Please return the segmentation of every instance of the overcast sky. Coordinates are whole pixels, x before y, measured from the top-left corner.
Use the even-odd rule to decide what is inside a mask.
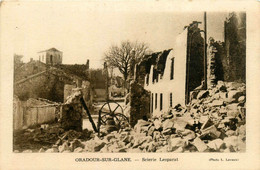
[[[8,19],[8,23],[5,27],[8,31],[9,36],[13,38],[14,53],[24,55],[24,61],[28,61],[31,58],[38,59],[37,52],[54,47],[63,52],[63,63],[66,64],[85,64],[87,59],[90,59],[90,68],[97,68],[102,67],[102,59],[104,52],[108,49],[111,44],[119,44],[122,40],[138,41],[147,43],[154,52],[166,49],[173,48],[176,36],[183,31],[184,26],[189,24],[193,21],[203,21],[203,12],[194,12],[196,13],[187,12],[183,13],[170,11],[160,11],[122,10],[116,8],[106,7],[106,4],[95,6],[84,3],[77,2],[73,3],[59,2],[52,3],[50,2],[35,3],[13,3],[5,12],[9,11]],[[208,24],[208,39],[211,35],[216,40],[223,40],[224,21],[228,13],[217,13],[207,12]]]

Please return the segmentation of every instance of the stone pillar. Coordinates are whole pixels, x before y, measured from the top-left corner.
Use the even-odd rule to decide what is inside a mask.
[[[151,117],[150,112],[150,92],[149,92],[143,88],[140,84],[135,81],[132,81],[130,85],[130,94],[129,98],[130,106],[130,124],[133,128],[139,119],[149,118]]]
[[[61,119],[61,127],[66,130],[71,130],[82,131],[83,117],[83,111],[80,99],[82,96],[80,89],[73,89],[73,94],[67,98],[69,99],[65,101],[67,102],[62,106]]]
[[[213,45],[214,41],[214,40],[215,39],[211,38],[209,40],[209,45],[207,50],[208,54],[207,61],[207,85],[210,90],[211,88],[215,87],[216,83],[216,77],[215,73],[216,69],[216,56],[217,50],[215,46]]]

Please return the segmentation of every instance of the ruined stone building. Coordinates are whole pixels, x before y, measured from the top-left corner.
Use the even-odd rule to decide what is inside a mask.
[[[237,13],[231,12],[224,22],[224,42],[216,41],[211,37],[208,42],[208,69],[207,73],[208,79],[208,89],[216,85],[217,81],[221,80],[222,81],[230,82],[233,81],[246,83],[246,13],[242,12]]]
[[[200,30],[198,27],[198,23],[194,22],[187,27],[176,39],[176,45],[174,49],[165,50],[161,52],[153,53],[145,57],[139,65],[139,71],[142,76],[139,75],[138,79],[144,75],[145,75],[143,79],[144,89],[151,91],[150,111],[154,116],[161,113],[167,111],[171,107],[173,107],[178,104],[184,105],[191,91],[200,85],[203,78],[203,54],[204,42],[202,36],[201,38]]]
[[[141,62],[137,66],[137,75],[136,80],[150,93],[150,110],[145,112],[149,112],[154,116],[158,115],[179,104],[183,106],[189,103],[191,91],[202,89],[204,78],[204,39],[201,35],[201,31],[198,27],[198,22],[194,22],[186,27],[183,32],[176,37],[176,42],[172,49],[162,51],[145,56]],[[211,37],[208,42],[207,49],[207,88],[209,89],[214,87],[218,81],[235,82],[245,82],[246,44],[246,14],[242,12],[240,13],[230,13],[229,16],[223,24],[224,26],[224,42],[216,41]]]
[[[24,63],[24,64],[14,70],[14,94],[18,96],[20,100],[26,100],[30,98],[43,98],[58,102],[63,102],[66,97],[64,94],[64,87],[66,84],[75,87],[81,87],[87,83],[82,83],[88,81],[88,77],[87,73],[89,69],[87,64],[83,64],[79,65],[78,64],[72,65],[68,65],[62,64],[62,52],[52,47],[50,50],[43,51],[39,53],[39,60],[37,61],[31,59],[28,63]]]
[[[30,98],[43,98],[48,99],[52,101],[63,102],[64,98],[64,88],[65,84],[69,84],[75,87],[81,87],[83,81],[88,81],[84,77],[73,74],[68,73],[65,69],[59,69],[55,67],[49,67],[38,61],[33,61],[23,65],[22,67],[17,69],[15,72],[14,93],[16,95],[22,100],[26,100]]]
[[[106,87],[106,75],[103,69],[89,69],[89,60],[87,60],[86,64],[62,64],[62,52],[54,48],[49,49],[38,53],[40,59],[36,61],[32,59],[27,63],[20,65],[14,71],[14,94],[18,96],[20,100],[26,100],[30,98],[44,98],[53,101],[60,102],[64,102],[71,93],[73,88],[78,87],[83,88],[86,94],[83,96],[86,98],[85,101],[99,101],[105,101],[107,96]]]
[[[47,64],[53,65],[57,64],[61,64],[62,62],[62,55],[63,53],[55,48],[50,48],[50,49],[38,52],[39,60],[39,61],[44,63]]]

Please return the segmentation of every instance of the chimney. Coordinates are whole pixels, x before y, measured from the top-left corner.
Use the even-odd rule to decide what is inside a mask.
[[[87,59],[86,65],[86,69],[89,70],[89,59]]]
[[[33,58],[30,58],[30,62],[34,61],[33,60]]]
[[[89,59],[87,59],[86,66],[86,77],[89,81],[90,78],[89,67]]]

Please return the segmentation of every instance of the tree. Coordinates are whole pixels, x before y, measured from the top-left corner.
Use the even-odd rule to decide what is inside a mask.
[[[108,51],[104,54],[105,58],[106,63],[107,61],[108,67],[113,67],[118,69],[123,75],[124,81],[126,82],[129,77],[133,75],[134,69],[134,65],[140,61],[143,57],[146,54],[150,52],[148,45],[144,43],[137,42],[131,42],[127,40],[128,41],[124,41],[119,45],[121,46],[113,45],[111,46]]]

